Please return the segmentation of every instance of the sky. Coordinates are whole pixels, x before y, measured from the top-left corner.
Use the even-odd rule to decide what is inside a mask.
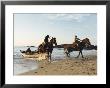
[[[57,43],[58,44],[72,44],[74,42],[74,38],[76,34],[78,37],[78,38],[82,39],[86,38],[86,37],[90,39],[91,44],[96,45],[97,45],[97,14],[93,13],[74,13],[47,13],[49,14],[43,13],[32,13],[34,14],[27,13],[23,14],[18,13],[20,14],[14,14],[14,46],[37,46],[42,43],[46,35],[50,35],[52,37],[56,37]]]

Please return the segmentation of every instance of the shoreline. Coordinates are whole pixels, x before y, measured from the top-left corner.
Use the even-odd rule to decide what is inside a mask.
[[[97,56],[95,55],[88,55],[86,59],[84,58],[85,59],[80,58],[76,58],[72,57],[70,60],[70,58],[57,60],[51,62],[51,63],[46,60],[40,61],[38,61],[38,69],[31,70],[27,72],[21,73],[23,74],[18,74],[18,76],[33,75],[37,75],[35,76],[40,75],[97,75]]]

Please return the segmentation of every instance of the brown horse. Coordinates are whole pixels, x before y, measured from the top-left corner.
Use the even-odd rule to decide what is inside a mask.
[[[38,53],[47,53],[47,57],[49,60],[50,62],[51,60],[51,55],[53,50],[53,46],[54,44],[57,45],[56,38],[51,37],[53,38],[50,40],[51,41],[46,44],[44,44],[44,43],[39,45],[38,48]]]
[[[82,57],[83,58],[84,58],[82,52],[82,51],[84,48],[85,47],[92,45],[91,44],[88,38],[86,38],[84,39],[78,43],[74,42],[73,44],[65,44],[63,45],[64,49],[65,52],[68,57],[70,57],[70,52],[75,51],[79,51],[79,55],[76,57],[78,58],[81,53]]]

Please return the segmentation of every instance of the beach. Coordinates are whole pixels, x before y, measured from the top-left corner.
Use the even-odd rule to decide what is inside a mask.
[[[66,57],[65,52],[64,54],[64,49],[62,48],[58,49],[60,48],[54,48],[52,54],[51,63],[47,60],[43,60],[39,61],[34,58],[23,58],[23,57],[20,52],[20,50],[25,50],[28,48],[26,47],[15,47],[14,50],[14,55],[13,62],[14,60],[13,66],[14,64],[14,69],[13,71],[14,75],[20,76],[23,75],[96,75],[97,73],[97,50],[83,50],[83,54],[85,58],[81,58],[81,56],[78,58],[76,58],[79,52],[78,51],[74,51],[70,53],[70,57]],[[37,47],[33,47],[31,48],[33,51],[37,49]]]
[[[85,57],[87,58],[80,58],[82,57],[78,58],[74,58],[74,57],[62,59],[56,60],[52,60],[51,63],[46,60],[40,61],[38,63],[38,68],[33,70],[27,71],[29,72],[25,72],[21,74],[18,75],[37,75],[35,76],[40,75],[97,75],[97,56],[95,55],[89,55],[87,56]]]

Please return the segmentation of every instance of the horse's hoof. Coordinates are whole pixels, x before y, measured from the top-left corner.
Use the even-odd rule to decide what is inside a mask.
[[[49,63],[51,63],[51,60],[48,60]]]

